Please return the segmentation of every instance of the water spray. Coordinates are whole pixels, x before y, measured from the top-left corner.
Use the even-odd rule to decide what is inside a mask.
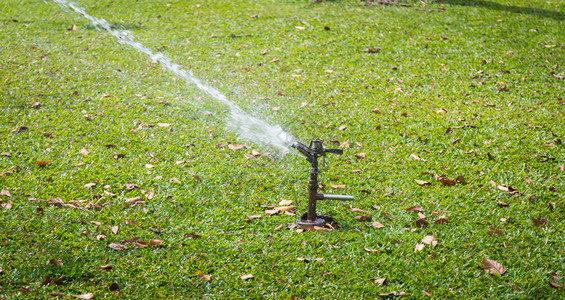
[[[354,199],[354,196],[342,195],[334,195],[318,193],[318,176],[321,172],[318,160],[321,157],[325,162],[325,157],[327,153],[342,155],[344,150],[340,149],[327,149],[323,148],[323,141],[319,139],[313,139],[309,146],[308,146],[296,141],[290,142],[289,146],[298,150],[306,159],[311,164],[310,173],[310,177],[308,185],[308,210],[297,222],[298,225],[302,227],[324,226],[324,225],[328,218],[327,216],[322,217],[317,215],[316,210],[318,200],[334,200],[349,201]]]

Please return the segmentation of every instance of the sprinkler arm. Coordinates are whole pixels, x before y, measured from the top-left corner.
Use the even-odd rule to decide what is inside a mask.
[[[331,195],[318,193],[318,175],[320,172],[318,165],[318,157],[325,157],[327,153],[330,153],[339,155],[343,154],[343,150],[339,149],[323,149],[322,140],[316,139],[311,141],[310,146],[307,146],[299,142],[294,142],[289,146],[297,149],[307,160],[311,165],[310,174],[310,178],[308,186],[308,192],[309,196],[308,205],[308,211],[297,223],[301,226],[318,226],[324,222],[321,219],[317,218],[316,209],[316,200],[340,200],[345,201],[354,200],[353,196],[343,195]]]

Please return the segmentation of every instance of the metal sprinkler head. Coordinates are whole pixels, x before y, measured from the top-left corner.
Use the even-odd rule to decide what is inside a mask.
[[[331,219],[331,217],[325,216],[318,216],[316,211],[317,200],[339,200],[346,201],[353,200],[354,196],[342,195],[331,195],[318,193],[318,174],[321,173],[319,167],[318,158],[322,157],[325,158],[326,154],[330,153],[339,155],[343,154],[343,150],[339,149],[323,149],[323,141],[319,139],[315,139],[311,141],[310,146],[307,146],[299,142],[295,141],[290,144],[290,147],[296,148],[306,159],[311,164],[310,173],[310,179],[308,185],[308,211],[296,222],[299,226],[303,227],[324,226],[327,219]]]

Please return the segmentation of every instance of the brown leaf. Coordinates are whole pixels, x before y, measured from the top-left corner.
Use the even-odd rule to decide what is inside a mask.
[[[92,293],[86,293],[88,294],[74,295],[70,295],[73,297],[80,299],[90,299],[94,298],[94,294]]]
[[[113,269],[113,266],[108,264],[109,265],[103,265],[98,267],[99,269],[104,270],[108,270],[108,271]]]
[[[454,180],[452,180],[444,176],[438,175],[437,177],[436,175],[436,180],[441,182],[443,185],[452,186],[456,185],[456,181]]]
[[[426,244],[434,246],[436,246],[438,242],[433,235],[429,235],[425,237],[422,240],[423,243]]]
[[[27,126],[22,126],[18,128],[11,131],[9,132],[12,134],[18,134],[29,129],[28,128]]]
[[[45,161],[36,161],[36,164],[40,167],[44,167],[48,164],[52,162],[48,160]]]
[[[427,228],[429,224],[425,219],[419,219],[414,222],[414,224],[415,226],[421,228]]]
[[[414,180],[418,185],[423,186],[430,186],[431,184],[431,183],[421,180],[414,179]]]
[[[505,273],[506,271],[503,266],[499,263],[493,260],[486,258],[484,258],[482,262],[482,267],[485,271],[486,273],[495,274],[501,275]]]
[[[120,244],[114,243],[110,243],[112,244],[107,245],[111,248],[115,250],[121,251],[127,249],[127,246]]]
[[[66,275],[62,275],[52,280],[54,284],[55,283],[59,283],[65,279],[66,277]]]
[[[562,285],[560,285],[551,281],[548,281],[550,286],[553,288],[557,288],[556,289],[562,288]]]
[[[347,125],[342,125],[338,127],[338,130],[341,131],[345,130],[347,127]]]
[[[499,201],[498,200],[497,205],[501,207],[505,207],[509,206],[509,204],[505,202],[501,201]]]
[[[368,253],[378,253],[382,251],[380,250],[375,249],[363,248],[363,249],[364,251]]]
[[[84,187],[90,189],[92,189],[95,185],[96,187],[97,183],[87,183],[89,184],[85,184]]]
[[[69,28],[68,27],[67,31],[77,31],[78,29],[77,25],[75,24],[74,24]]]
[[[384,284],[386,282],[386,278],[379,278],[375,280],[374,283],[377,284]]]
[[[0,192],[0,196],[12,197],[11,193],[6,189],[2,189]]]
[[[533,225],[536,226],[542,226],[547,224],[547,218],[544,217],[544,218],[537,220],[539,219],[532,219]]]
[[[362,222],[371,221],[372,219],[373,218],[369,215],[365,215],[363,216],[356,216],[355,219],[360,222]]]
[[[265,214],[270,215],[278,214],[279,212],[278,210],[274,209],[270,210],[265,210]]]
[[[431,297],[433,295],[431,293],[425,290],[422,290],[423,293],[427,296]]]
[[[462,184],[466,185],[467,184],[468,184],[465,179],[463,175],[458,175],[456,179],[456,182]]]
[[[414,160],[419,161],[425,161],[427,160],[423,159],[420,157],[414,154],[411,154],[411,158]]]
[[[119,291],[121,289],[117,283],[113,283],[109,286],[109,290],[112,291]]]
[[[564,164],[560,166],[560,170],[563,172],[565,172],[565,164]]]
[[[392,297],[390,296],[397,297],[402,297],[406,296],[406,293],[402,291],[400,292],[396,292],[384,293],[378,294],[378,296],[383,297]]]
[[[240,276],[241,279],[245,281],[251,279],[255,277],[251,274],[244,274]]]
[[[202,236],[197,234],[191,233],[186,233],[188,234],[184,234],[184,237],[192,238],[197,239],[197,238],[201,238]]]
[[[53,258],[54,259],[50,259],[49,263],[54,266],[58,266],[62,267],[64,264],[62,260],[61,259],[57,259]]]
[[[197,280],[202,281],[202,280],[206,281],[210,281],[211,280],[211,276],[201,271],[198,271]]]
[[[497,236],[502,237],[504,235],[502,231],[497,229],[498,230],[492,230],[487,232],[487,235],[499,235]]]
[[[446,114],[447,112],[448,111],[443,108],[442,108],[436,112],[439,114]]]
[[[406,211],[408,212],[412,211],[419,212],[423,212],[423,210],[422,206],[411,206],[413,207],[409,207]]]
[[[352,207],[351,206],[350,211],[360,213],[368,214],[369,212],[358,208],[354,208]]]
[[[240,144],[236,145],[230,144],[229,143],[228,148],[235,151],[242,149],[246,149],[249,148],[245,145]]]
[[[363,49],[362,52],[368,53],[370,54],[377,53],[381,51],[381,48],[377,47],[378,48],[371,48]]]
[[[376,221],[374,222],[373,222],[372,226],[376,228],[382,228],[386,227],[382,224]]]
[[[366,157],[366,153],[359,153],[354,155],[356,156],[354,157],[361,159],[367,158]]]
[[[414,251],[414,252],[418,252],[423,250],[425,247],[425,245],[423,244],[416,244]]]
[[[1,155],[7,157],[11,157],[11,154],[8,152],[3,152],[1,153],[0,154]]]
[[[89,154],[88,150],[85,149],[85,148],[81,148],[83,149],[80,149],[78,153],[85,156]]]
[[[53,297],[58,297],[65,296],[65,293],[59,292],[52,292],[48,294]]]
[[[284,227],[284,224],[282,224],[278,226],[274,229],[274,231],[278,231]]]
[[[161,240],[157,239],[154,239],[149,241],[149,245],[153,246],[160,247],[164,246],[163,242]]]
[[[551,273],[550,275],[554,280],[558,280],[561,279],[561,276],[555,273]]]
[[[119,230],[118,226],[114,226],[110,227],[113,234],[117,235],[118,234],[118,230]]]

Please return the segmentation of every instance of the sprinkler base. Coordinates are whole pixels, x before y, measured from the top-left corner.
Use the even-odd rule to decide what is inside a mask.
[[[323,227],[325,224],[325,220],[320,218],[316,218],[316,220],[314,221],[309,220],[300,218],[302,219],[297,220],[296,224],[302,228],[309,227],[315,227],[313,226]]]

